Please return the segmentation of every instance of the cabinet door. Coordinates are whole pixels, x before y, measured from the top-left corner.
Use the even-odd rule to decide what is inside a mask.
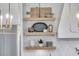
[[[71,32],[75,32],[73,33],[79,32],[78,24],[79,18],[79,4],[77,4],[73,3],[72,5],[71,3]]]
[[[79,35],[78,28],[76,15],[79,11],[79,7],[78,9],[79,5],[79,4],[64,4],[63,12],[61,18],[60,24],[59,25],[58,34],[58,38],[79,38]]]

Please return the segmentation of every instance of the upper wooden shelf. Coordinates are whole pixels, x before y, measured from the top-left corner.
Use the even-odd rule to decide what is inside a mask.
[[[56,18],[55,17],[49,18],[34,18],[28,17],[30,18],[24,17],[24,19],[22,20],[27,21],[55,21]]]
[[[27,32],[25,33],[24,34],[24,35],[29,36],[53,36],[57,33],[53,32]]]
[[[26,47],[23,49],[28,50],[55,50],[57,48],[55,47]]]

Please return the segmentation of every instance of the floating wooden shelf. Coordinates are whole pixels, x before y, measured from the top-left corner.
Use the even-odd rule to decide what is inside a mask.
[[[27,32],[25,33],[24,34],[24,35],[29,36],[53,36],[57,33],[53,32]]]
[[[55,47],[26,47],[23,49],[28,50],[55,50],[57,48]]]
[[[24,17],[24,21],[55,21],[56,18],[55,17],[49,18],[33,18],[29,17],[31,18]]]

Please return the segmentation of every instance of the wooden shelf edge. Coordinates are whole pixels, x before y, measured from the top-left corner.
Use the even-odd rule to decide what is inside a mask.
[[[23,20],[26,21],[55,21],[56,18],[55,17],[49,18],[33,18],[29,17],[31,18],[24,17]]]
[[[53,36],[57,33],[53,32],[28,32],[24,33],[24,36]]]
[[[57,48],[55,47],[25,47],[24,50],[55,50]]]
[[[18,34],[16,33],[0,33],[1,34]]]

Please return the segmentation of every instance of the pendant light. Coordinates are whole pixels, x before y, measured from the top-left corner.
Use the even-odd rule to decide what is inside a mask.
[[[3,24],[3,18],[2,13],[2,9],[0,9],[0,29],[9,29],[7,28],[11,29],[12,28],[12,24],[13,16],[11,13],[11,12],[10,8],[11,10],[10,6],[10,2],[9,4],[9,9],[8,13],[5,14],[5,16],[6,24]]]
[[[10,6],[10,2],[9,4],[9,11],[10,12],[6,13],[5,18],[6,16],[6,28],[12,28],[12,21],[13,17],[11,13],[11,12],[10,8],[11,10]]]
[[[0,29],[2,29],[3,17],[1,13],[1,9],[0,11]]]
[[[77,12],[76,17],[78,20],[78,29],[79,27],[79,12],[78,14]]]

